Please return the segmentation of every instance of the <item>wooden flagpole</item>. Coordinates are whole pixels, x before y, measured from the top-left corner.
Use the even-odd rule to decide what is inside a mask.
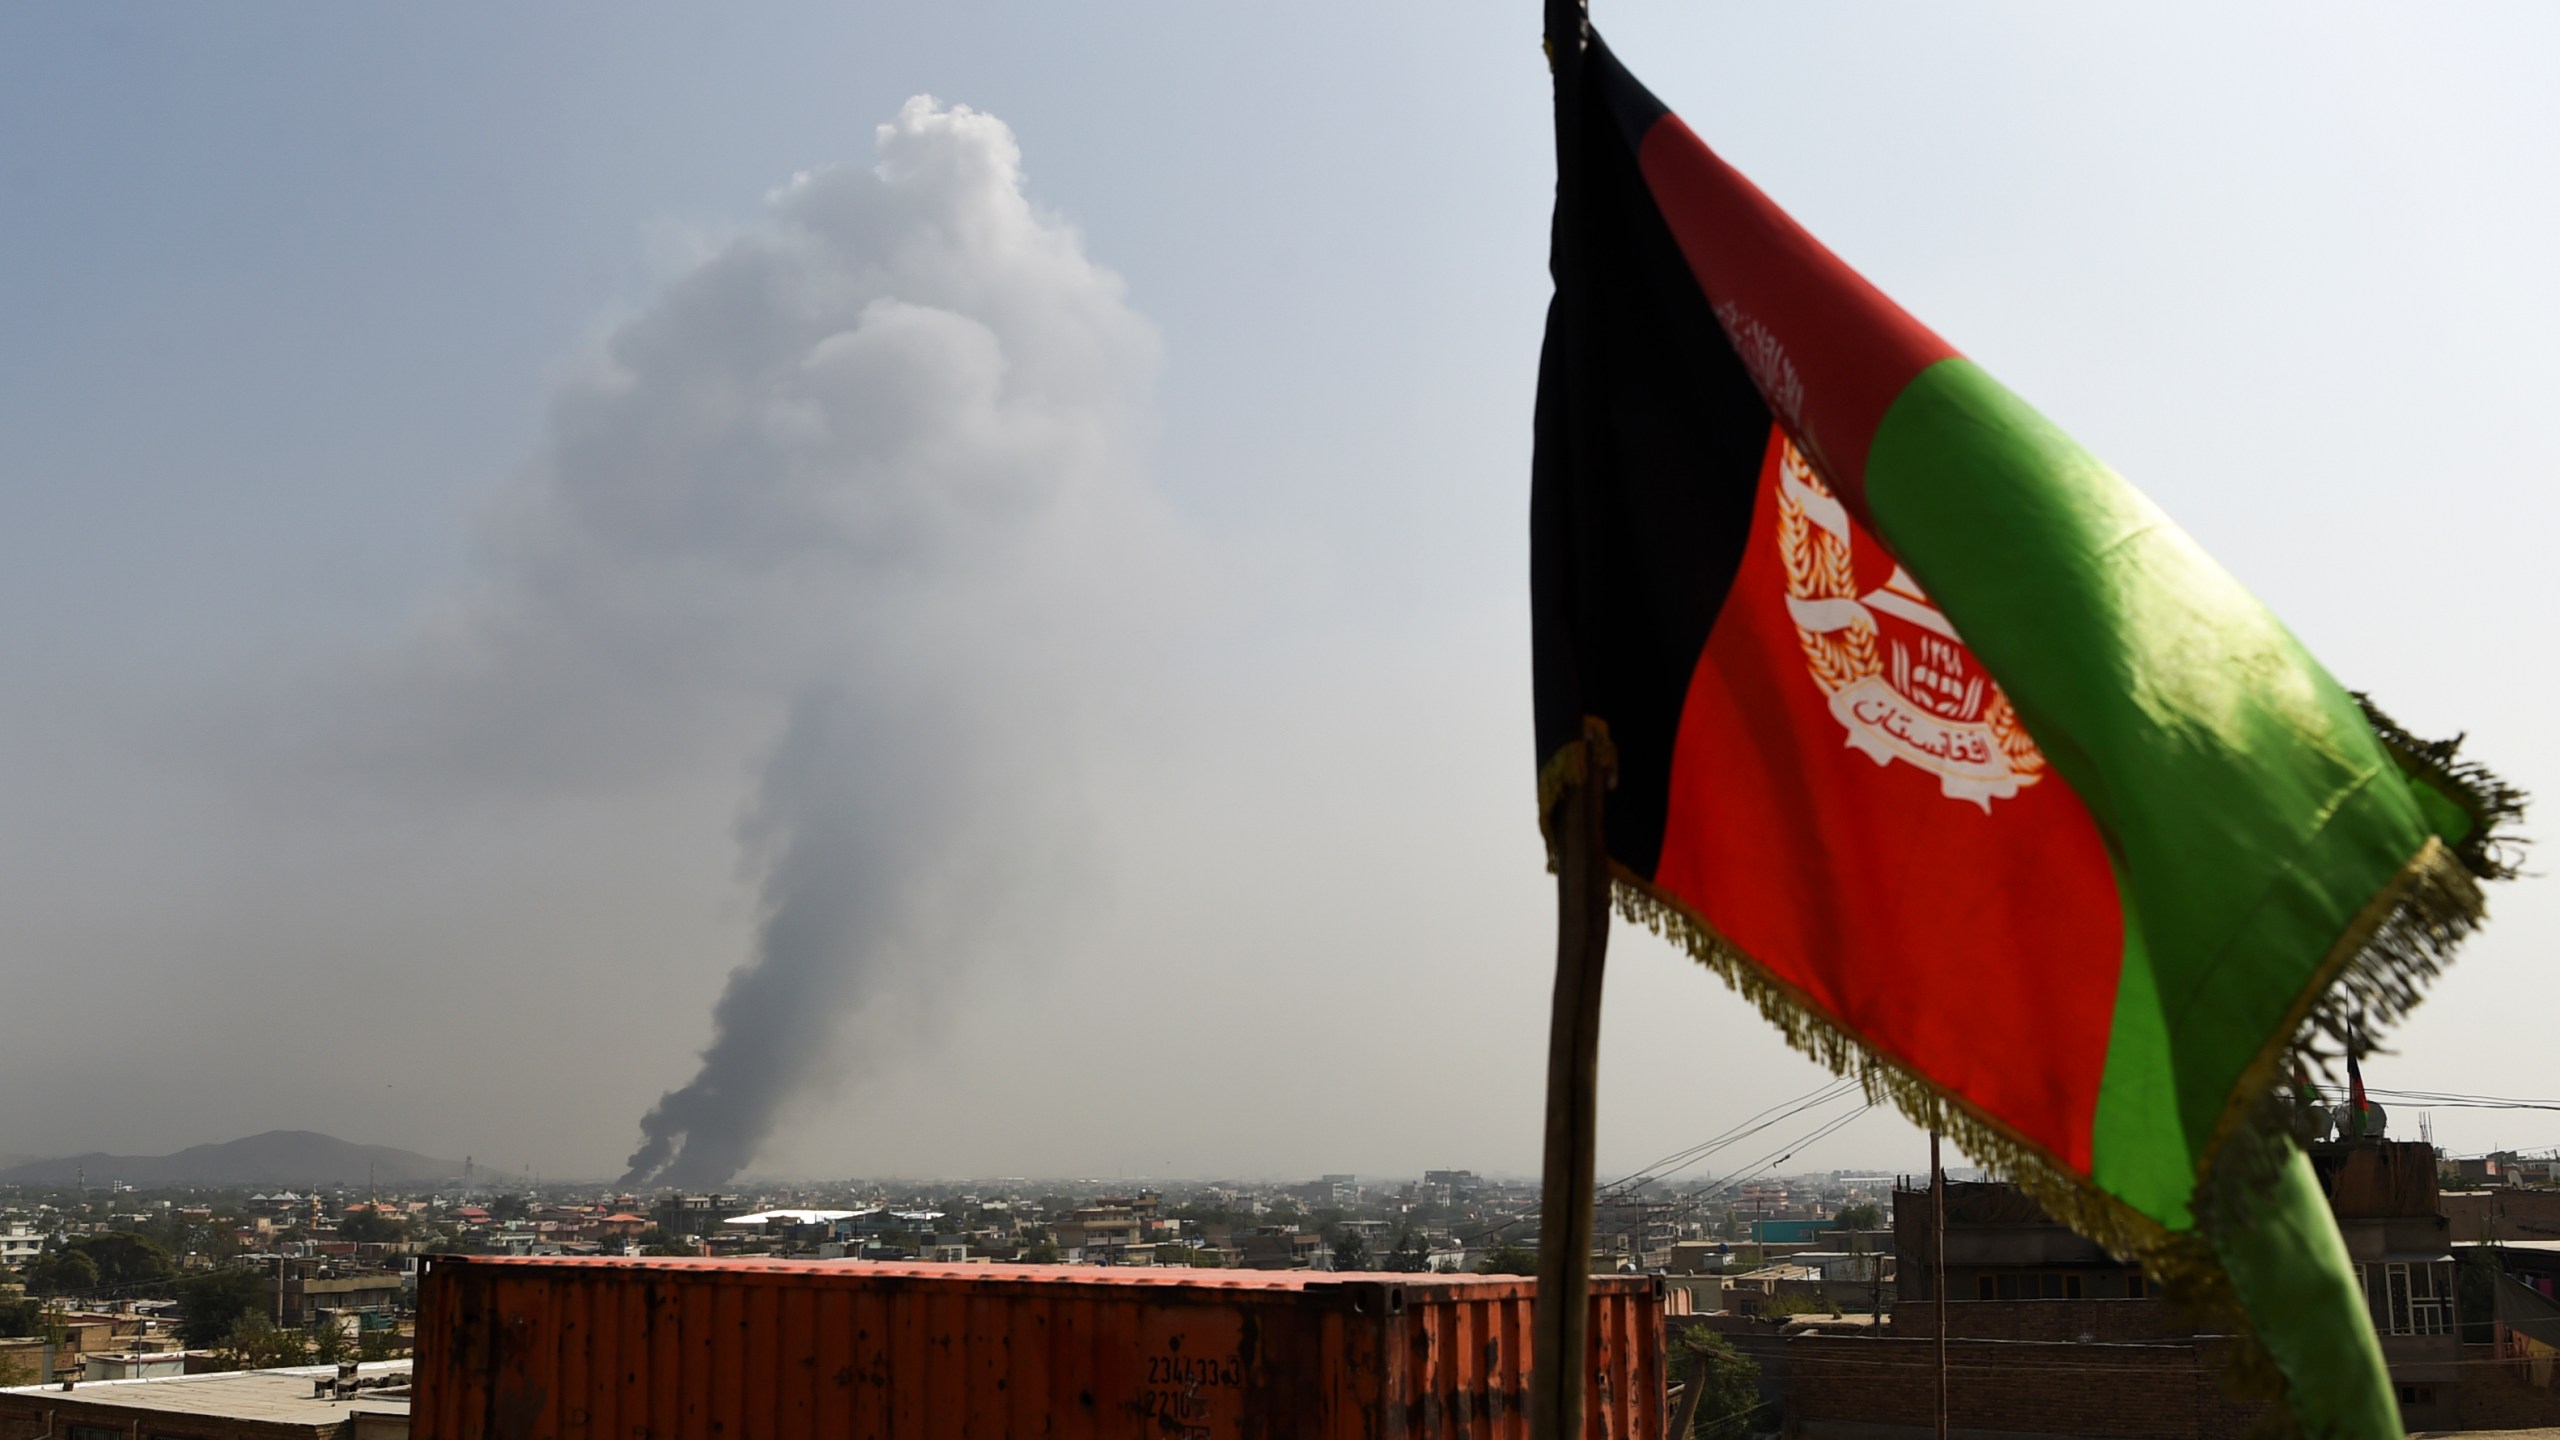
[[[1611,873],[1605,834],[1605,795],[1614,779],[1614,757],[1603,722],[1586,716],[1578,750],[1549,820],[1558,884],[1557,965],[1552,1000],[1544,1131],[1538,1283],[1532,1327],[1529,1428],[1530,1440],[1582,1440],[1587,1382],[1589,1266],[1595,1195],[1594,1146],[1600,1003],[1610,912]],[[1560,306],[1579,306],[1573,276],[1581,71],[1588,26],[1585,0],[1543,0],[1543,31],[1555,87],[1557,190],[1554,268]]]
[[[1568,779],[1552,813],[1557,855],[1559,914],[1548,1064],[1537,1301],[1533,1313],[1530,1431],[1533,1440],[1578,1440],[1583,1435],[1588,1344],[1588,1290],[1595,1201],[1594,1137],[1600,1010],[1610,911],[1611,874],[1605,838],[1605,794],[1615,774],[1605,730],[1595,721],[1586,721],[1579,778]]]
[[[1931,1208],[1932,1222],[1932,1296],[1936,1323],[1934,1425],[1935,1440],[1947,1440],[1950,1421],[1948,1356],[1948,1300],[1945,1269],[1945,1243],[1946,1195],[1940,1148],[1940,1132],[1930,1131]]]

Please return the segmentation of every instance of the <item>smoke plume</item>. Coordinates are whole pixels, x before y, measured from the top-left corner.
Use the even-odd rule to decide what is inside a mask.
[[[1141,478],[1156,339],[1069,227],[1027,202],[1015,138],[996,118],[918,97],[878,130],[876,163],[806,172],[770,196],[764,215],[669,283],[556,398],[543,451],[494,522],[494,563],[403,681],[439,698],[419,723],[464,727],[438,741],[550,778],[746,759],[759,767],[739,839],[759,900],[752,950],[730,975],[695,1076],[647,1111],[625,1183],[713,1187],[752,1161],[792,1102],[838,1068],[849,1015],[868,1010],[891,1031],[951,969],[1025,943],[1023,916],[1068,894],[1094,704],[1132,648],[1163,521]]]

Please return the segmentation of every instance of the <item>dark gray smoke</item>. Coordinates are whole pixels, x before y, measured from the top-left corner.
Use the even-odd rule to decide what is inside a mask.
[[[720,997],[698,1073],[649,1110],[625,1182],[717,1186],[753,1160],[790,1104],[839,1070],[852,1016],[876,1034],[910,1030],[951,968],[1021,951],[1017,916],[1060,903],[1060,857],[1076,851],[1089,697],[1111,689],[1157,558],[1163,522],[1139,471],[1156,355],[1154,335],[1068,227],[1027,203],[1013,135],[995,118],[918,97],[878,132],[877,164],[808,172],[772,195],[765,216],[672,280],[557,400],[542,458],[495,523],[495,566],[399,682],[423,693],[419,728],[464,727],[438,742],[548,778],[761,761],[740,838],[760,906],[752,946]]]
[[[848,1015],[885,1006],[916,1014],[949,969],[1019,947],[1012,916],[1058,888],[1057,856],[1075,843],[1079,696],[1109,681],[1157,527],[1135,464],[1154,359],[1152,335],[1067,228],[1026,203],[1012,135],[994,118],[918,99],[880,131],[880,164],[803,176],[775,199],[773,219],[678,282],[614,347],[636,380],[582,428],[613,461],[595,472],[604,524],[636,510],[646,535],[722,564],[744,550],[772,567],[748,577],[749,613],[780,625],[783,636],[721,635],[747,662],[719,667],[787,686],[787,716],[741,834],[763,901],[752,952],[728,980],[697,1075],[649,1110],[624,1183],[716,1187],[752,1161],[790,1103],[837,1068]],[[686,422],[672,454],[662,442],[669,410],[712,415],[709,428]]]
[[[1060,772],[1021,763],[1051,749],[979,712],[990,699],[974,686],[815,686],[798,699],[778,750],[767,765],[744,839],[763,880],[764,908],[751,957],[733,973],[713,1015],[713,1038],[696,1077],[649,1110],[624,1183],[715,1188],[751,1162],[817,1060],[839,1045],[840,1020],[902,982],[929,981],[933,968],[1001,942],[1001,926],[985,924],[984,908],[1023,888],[1044,858],[1019,844],[1017,826],[1045,830],[1055,819],[1036,812],[1054,796]],[[1008,790],[1025,806],[1008,815]]]

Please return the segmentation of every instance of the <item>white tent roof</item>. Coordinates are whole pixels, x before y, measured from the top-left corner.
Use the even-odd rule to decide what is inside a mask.
[[[722,1222],[727,1225],[746,1227],[760,1227],[769,1223],[822,1224],[852,1218],[860,1212],[836,1210],[798,1209],[779,1209],[732,1217]]]

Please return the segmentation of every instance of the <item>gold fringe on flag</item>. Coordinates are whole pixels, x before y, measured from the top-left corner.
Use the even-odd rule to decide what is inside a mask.
[[[2278,1080],[2296,1060],[2326,1073],[2353,1026],[2367,1046],[2374,1029],[2403,1019],[2486,914],[2479,882],[2513,876],[2525,795],[2458,754],[2462,739],[2432,743],[2409,736],[2358,693],[2377,735],[2405,772],[2438,789],[2473,818],[2472,832],[2453,845],[2432,837],[2341,934],[2285,1024],[2245,1071],[2203,1152],[2193,1206],[2199,1228],[2176,1232],[2096,1188],[2041,1148],[1845,1030],[1800,990],[1771,974],[1683,904],[1613,860],[1614,898],[1620,916],[1679,946],[1757,1008],[1791,1046],[1838,1076],[1855,1075],[1871,1105],[1887,1103],[1918,1127],[1939,1130],[1967,1154],[2017,1185],[2063,1223],[2151,1277],[2199,1328],[2234,1337],[2233,1388],[2274,1405],[2271,1433],[2293,1433],[2274,1363],[2258,1340],[2209,1239],[2217,1218],[2246,1212],[2239,1197],[2263,1192],[2291,1154],[2292,1103]],[[1565,784],[1586,774],[1583,744],[1564,746],[1542,769],[1538,788],[1542,834]]]

